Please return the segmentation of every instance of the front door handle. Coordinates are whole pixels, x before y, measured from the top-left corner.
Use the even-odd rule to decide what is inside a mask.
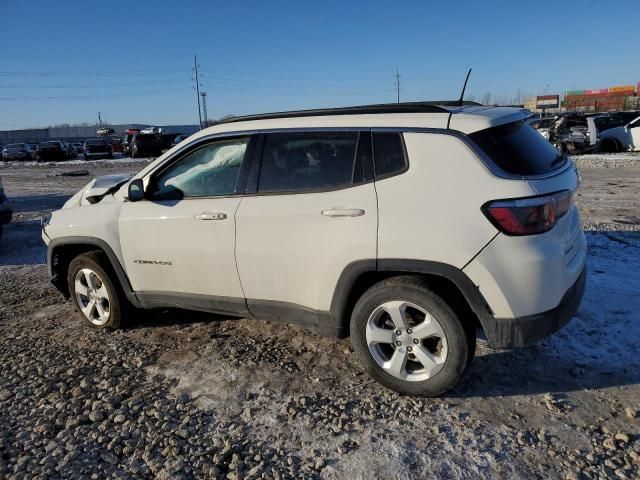
[[[227,214],[223,212],[204,212],[202,213],[194,216],[195,219],[200,220],[223,220],[227,219]]]
[[[362,216],[366,213],[364,209],[354,208],[331,208],[333,209],[324,210],[320,213],[325,216],[334,217],[355,217]]]

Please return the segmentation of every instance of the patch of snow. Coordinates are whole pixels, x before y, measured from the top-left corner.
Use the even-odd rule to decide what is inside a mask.
[[[640,357],[638,353],[638,343],[640,339],[640,275],[640,232],[612,232],[610,233],[587,233],[588,249],[588,275],[586,291],[579,311],[574,319],[560,331],[546,340],[553,354],[560,358],[570,359],[586,367],[615,372],[622,368],[631,370],[640,368]]]

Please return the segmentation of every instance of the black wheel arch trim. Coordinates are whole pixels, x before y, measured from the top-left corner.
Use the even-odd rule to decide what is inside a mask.
[[[136,307],[142,306],[133,290],[127,275],[120,261],[107,242],[101,239],[95,237],[73,236],[54,239],[52,239],[48,245],[47,254],[47,265],[52,284],[62,292],[66,296],[66,292],[61,286],[66,283],[66,279],[60,279],[54,270],[53,257],[55,250],[60,247],[84,245],[94,246],[104,252],[108,259],[117,277],[119,283],[128,300]]]
[[[408,274],[421,274],[437,276],[450,281],[456,286],[478,318],[482,326],[488,325],[494,317],[491,309],[478,288],[463,271],[451,265],[433,261],[406,259],[379,259],[377,260],[362,260],[351,263],[342,272],[335,289],[330,309],[332,317],[343,324],[349,320],[344,318],[351,289],[362,274],[369,273],[400,272]]]

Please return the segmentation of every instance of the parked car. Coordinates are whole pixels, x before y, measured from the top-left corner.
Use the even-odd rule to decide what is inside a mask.
[[[3,232],[3,226],[7,224],[11,221],[12,217],[12,210],[8,199],[5,194],[2,181],[2,177],[0,175],[0,239],[2,238]]]
[[[123,148],[122,144],[123,140],[121,136],[117,135],[111,135],[110,138],[111,145],[112,149],[112,153],[123,153]]]
[[[122,138],[122,150],[123,156],[127,156],[131,155],[131,140],[135,134],[140,133],[140,129],[126,129]]]
[[[38,146],[38,148],[36,152],[37,156],[37,160],[42,162],[49,161],[62,161],[68,159],[68,151],[65,145],[60,141],[49,141],[45,142],[41,142]]]
[[[184,140],[189,137],[189,135],[183,134],[179,134],[173,139],[172,146],[174,146],[180,143]]]
[[[111,141],[109,137],[99,137],[97,138],[87,139],[84,144],[83,148],[85,160],[89,159],[106,158],[113,158],[113,153],[112,148]]]
[[[75,148],[72,143],[67,142],[63,142],[65,146],[67,153],[68,160],[69,159],[75,159],[77,155]]]
[[[5,161],[29,161],[33,159],[33,153],[30,146],[25,143],[13,143],[5,146],[2,150],[2,159]]]
[[[157,157],[161,155],[162,151],[165,147],[164,142],[161,136],[154,134],[148,134],[140,133],[133,136],[131,140],[130,153],[131,158],[150,157]]]
[[[601,148],[601,135],[603,132],[616,127],[622,124],[621,117],[608,113],[585,114],[581,113],[569,112],[557,116],[554,121],[549,131],[549,141],[555,145],[561,151],[573,154],[586,153],[597,151]]]
[[[635,118],[631,119],[627,116],[621,117],[625,124],[612,128],[608,129],[600,134],[600,147],[603,152],[617,152],[629,150],[636,151],[640,151],[640,113],[634,111]]]
[[[177,307],[297,323],[325,334],[350,336],[355,353],[368,372],[383,385],[406,394],[439,395],[456,384],[474,356],[477,325],[495,349],[525,346],[550,335],[567,323],[578,309],[585,287],[586,243],[574,198],[579,182],[575,166],[525,123],[529,113],[519,108],[451,106],[422,102],[270,114],[232,119],[198,132],[170,153],[150,164],[131,179],[126,176],[98,177],[77,193],[62,208],[43,220],[43,238],[48,247],[48,267],[54,285],[73,302],[85,324],[101,329],[116,328],[126,321],[131,308]]]
[[[549,138],[550,129],[553,123],[554,119],[553,117],[547,117],[543,118],[533,118],[529,119],[527,123],[539,133],[546,139],[548,140]]]

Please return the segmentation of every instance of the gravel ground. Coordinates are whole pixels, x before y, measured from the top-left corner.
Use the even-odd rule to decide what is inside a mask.
[[[150,312],[133,319],[125,329],[115,332],[100,332],[84,328],[71,307],[48,284],[39,231],[39,215],[59,206],[93,176],[139,170],[146,162],[115,161],[46,165],[0,165],[0,174],[17,213],[0,245],[0,478],[496,478],[637,478],[640,474],[640,358],[636,353],[640,330],[638,314],[640,251],[640,155],[584,156],[577,160],[584,181],[578,199],[589,240],[589,281],[585,300],[576,318],[558,334],[530,348],[496,352],[480,340],[474,363],[455,390],[442,399],[419,399],[399,396],[374,383],[356,362],[348,341],[321,338],[294,326],[181,311]],[[59,175],[76,169],[88,169],[90,176],[71,177]]]

